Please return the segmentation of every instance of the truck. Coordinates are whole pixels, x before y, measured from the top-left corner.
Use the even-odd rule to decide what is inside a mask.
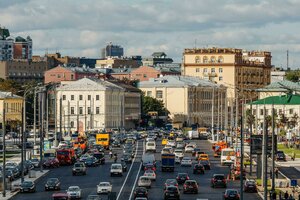
[[[167,154],[162,154],[161,157],[161,164],[162,166],[161,165],[162,172],[169,171],[174,172],[175,162],[175,154],[171,153]]]
[[[156,161],[154,155],[154,154],[145,153],[144,155],[143,153],[142,160],[142,169],[145,169],[146,166],[152,164],[150,165],[156,166]]]
[[[198,131],[195,131],[191,130],[193,131],[188,131],[188,135],[189,139],[198,139],[199,138],[199,134]]]
[[[102,133],[97,133],[96,136],[96,144],[98,145],[102,145],[105,149],[109,149],[110,141],[110,133],[106,132]]]
[[[48,150],[44,150],[44,159],[51,159],[56,157],[56,149],[46,149]]]
[[[74,164],[75,160],[76,160],[75,157],[75,152],[73,148],[61,148],[63,149],[58,149],[56,152],[56,157],[58,160],[61,166],[62,165],[70,165]]]

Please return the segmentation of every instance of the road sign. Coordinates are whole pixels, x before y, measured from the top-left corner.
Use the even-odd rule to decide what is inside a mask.
[[[292,187],[296,187],[297,185],[297,180],[293,179],[295,180],[291,180],[291,185]]]
[[[262,154],[263,140],[263,136],[261,135],[252,135],[250,141],[250,148],[251,154]],[[268,136],[267,142],[268,146],[267,153],[270,154],[271,154],[272,150],[272,136]],[[275,152],[277,152],[277,135],[275,135],[275,142],[274,140],[275,148]]]

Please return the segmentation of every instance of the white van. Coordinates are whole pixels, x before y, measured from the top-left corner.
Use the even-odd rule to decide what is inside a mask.
[[[122,176],[123,175],[123,171],[122,166],[123,165],[119,164],[115,163],[117,164],[112,164],[111,167],[110,172],[111,176],[117,175]]]
[[[151,151],[156,152],[156,145],[155,141],[150,141],[146,143],[146,149],[145,150],[146,152]]]
[[[234,149],[230,148],[224,148],[223,150],[222,148],[221,155],[221,165],[230,165],[235,163],[236,156],[234,155],[236,154]]]

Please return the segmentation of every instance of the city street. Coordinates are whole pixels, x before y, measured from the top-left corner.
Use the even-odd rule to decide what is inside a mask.
[[[30,194],[18,194],[12,199],[16,200],[35,199],[51,199],[51,195],[55,192],[44,192],[44,185],[48,177],[58,177],[62,184],[61,190],[63,191],[72,185],[78,185],[82,190],[83,199],[86,199],[89,194],[96,194],[96,185],[101,181],[110,181],[113,186],[113,192],[116,192],[117,200],[124,200],[133,199],[132,195],[137,178],[144,172],[140,170],[141,157],[143,153],[143,141],[138,141],[137,155],[135,161],[132,165],[128,164],[128,172],[124,173],[122,177],[110,177],[110,165],[112,161],[107,158],[105,165],[88,169],[86,176],[72,176],[71,166],[64,166],[56,169],[52,169],[48,174],[40,179],[37,184],[37,192]],[[174,173],[170,172],[161,172],[160,165],[160,152],[162,148],[161,144],[161,140],[157,140],[157,151],[155,155],[157,162],[157,180],[152,183],[152,187],[149,190],[149,200],[163,199],[163,186],[166,179],[171,178],[175,178],[178,172],[187,172],[191,179],[195,179],[199,184],[199,194],[183,194],[182,186],[180,186],[181,198],[185,200],[200,198],[205,199],[222,199],[222,193],[226,190],[222,188],[210,188],[210,179],[214,173],[221,173],[228,174],[228,167],[221,166],[219,158],[215,158],[212,156],[211,145],[207,140],[196,140],[198,147],[209,154],[212,166],[211,171],[205,171],[205,175],[194,175],[192,172],[192,167],[181,167],[177,164]],[[227,188],[239,188],[239,180],[235,181],[229,181]],[[259,199],[260,197],[256,194],[244,194],[244,199]],[[107,199],[106,195],[102,195],[103,199]],[[116,151],[121,154],[121,148]]]

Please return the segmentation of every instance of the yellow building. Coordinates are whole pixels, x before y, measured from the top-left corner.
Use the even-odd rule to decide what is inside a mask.
[[[138,61],[131,58],[116,58],[112,57],[111,59],[109,56],[109,58],[98,60],[96,62],[96,68],[138,68],[140,66]]]
[[[203,48],[201,49],[185,49],[183,54],[182,75],[195,76],[215,82],[227,86],[228,89],[227,94],[228,98],[234,99],[236,97],[248,99],[257,99],[258,95],[254,90],[270,84],[271,64],[271,52],[255,51],[248,52],[241,49],[221,48]]]
[[[0,91],[0,122],[3,123],[3,112],[5,107],[5,116],[7,125],[15,126],[17,124],[21,124],[22,118],[23,98],[19,96],[15,95],[10,92],[4,92]]]

